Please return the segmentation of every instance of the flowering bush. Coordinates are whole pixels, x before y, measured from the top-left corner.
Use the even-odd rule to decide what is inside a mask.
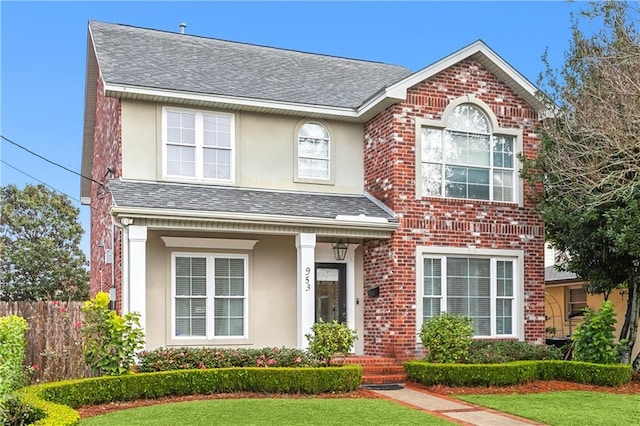
[[[143,346],[144,336],[139,323],[139,313],[129,313],[122,317],[116,314],[116,312],[108,309],[109,295],[104,292],[98,292],[94,299],[85,303],[83,309],[85,320],[82,326],[83,342],[83,352],[87,363],[100,375],[116,375],[128,373],[134,362],[134,353]]]
[[[235,367],[306,367],[314,365],[304,350],[284,348],[272,348],[252,349],[244,348],[240,349],[214,348],[183,347],[179,348],[162,348],[138,353],[138,372],[146,372],[188,369],[197,369]]]

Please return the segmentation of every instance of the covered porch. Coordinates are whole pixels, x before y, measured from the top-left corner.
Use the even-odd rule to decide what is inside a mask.
[[[394,216],[380,203],[365,195],[335,195],[282,192],[191,185],[120,181],[110,183],[116,205],[111,209],[114,220],[122,230],[122,288],[118,289],[123,313],[138,311],[147,337],[147,348],[167,346],[282,346],[305,348],[307,343],[305,336],[318,319],[343,321],[360,335],[353,352],[363,354],[363,317],[367,287],[363,280],[363,242],[368,239],[388,239],[397,226]]]

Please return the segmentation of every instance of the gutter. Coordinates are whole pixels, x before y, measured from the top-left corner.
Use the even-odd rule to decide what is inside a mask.
[[[391,222],[386,219],[378,217],[354,216],[338,216],[334,219],[306,217],[263,215],[242,213],[226,213],[198,211],[123,207],[111,207],[111,214],[117,217],[121,216],[170,220],[177,220],[186,219],[198,221],[233,222],[257,225],[267,225],[282,224],[302,226],[312,226],[336,228],[363,229],[393,232],[401,225],[395,221]]]

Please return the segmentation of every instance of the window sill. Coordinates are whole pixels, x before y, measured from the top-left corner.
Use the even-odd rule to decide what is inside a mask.
[[[522,207],[519,203],[515,201],[497,201],[474,199],[468,199],[447,197],[427,196],[420,196],[417,200],[430,201],[434,201],[450,203],[457,204],[477,204],[497,206],[514,207]]]
[[[232,338],[224,337],[209,338],[205,337],[200,338],[188,337],[172,337],[168,339],[167,346],[172,346],[176,347],[183,346],[211,346],[250,345],[254,344],[251,340],[245,337]]]
[[[323,185],[328,185],[332,186],[336,184],[335,183],[334,180],[330,179],[323,179],[303,178],[294,178],[294,182],[297,183],[305,183]]]
[[[186,178],[170,176],[164,176],[162,179],[163,182],[176,183],[198,184],[201,185],[234,185],[235,182],[232,180],[222,180],[208,179]]]

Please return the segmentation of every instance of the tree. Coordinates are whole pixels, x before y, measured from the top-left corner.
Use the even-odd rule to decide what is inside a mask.
[[[587,291],[608,295],[612,289],[623,288],[628,296],[625,318],[620,337],[628,341],[622,356],[623,362],[629,362],[637,334],[640,304],[640,36],[638,32],[639,12],[637,6],[622,2],[591,2],[578,16],[572,16],[572,40],[561,70],[551,68],[545,56],[546,71],[541,76],[539,84],[544,94],[540,96],[554,116],[543,121],[541,150],[533,162],[525,162],[523,173],[534,184],[544,183],[545,190],[537,200],[545,222],[547,238],[555,248],[566,254],[562,268],[575,273],[587,282]],[[640,371],[640,356],[634,362],[634,368]]]
[[[67,196],[50,191],[43,185],[28,185],[21,191],[14,184],[0,188],[0,300],[86,300],[88,296],[89,277],[87,267],[88,263],[79,245],[83,231],[78,221],[79,209],[75,208]]]

